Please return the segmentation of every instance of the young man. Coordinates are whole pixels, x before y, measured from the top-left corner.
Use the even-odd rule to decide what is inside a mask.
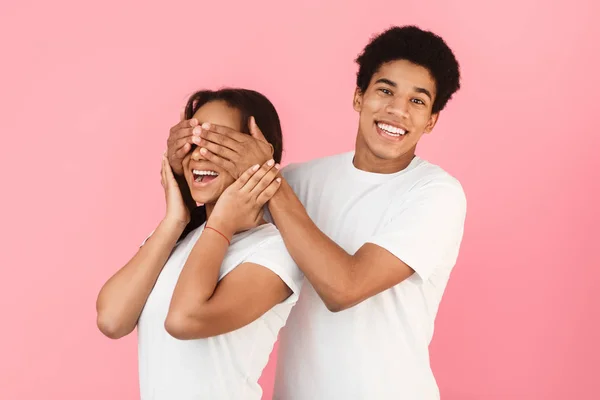
[[[432,338],[435,316],[460,248],[466,211],[466,199],[460,183],[441,168],[415,155],[415,149],[422,136],[432,131],[441,111],[460,85],[459,66],[451,50],[441,38],[430,32],[408,26],[389,29],[372,40],[356,60],[359,66],[354,103],[359,119],[355,151],[286,167],[280,189],[269,202],[269,210],[284,239],[287,249],[306,277],[298,303],[292,311],[281,338],[274,398],[286,400],[353,399],[439,399],[439,391],[430,367],[428,347]],[[238,176],[250,166],[270,158],[269,149],[255,126],[251,136],[208,124],[199,125],[192,133],[197,120],[173,128],[169,142],[169,156],[175,170],[192,143],[201,146],[204,157]],[[231,236],[236,229],[223,223],[219,228]]]

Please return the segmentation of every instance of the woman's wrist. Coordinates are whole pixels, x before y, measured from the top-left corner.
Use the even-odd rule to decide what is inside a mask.
[[[168,232],[173,234],[178,236],[182,234],[186,227],[188,222],[183,221],[165,216],[161,222],[160,222],[159,226],[166,230]]]
[[[213,217],[211,216],[206,223],[206,227],[209,227],[214,230],[221,234],[230,242],[232,238],[235,233],[236,233],[235,228],[228,224],[226,220],[219,218]]]

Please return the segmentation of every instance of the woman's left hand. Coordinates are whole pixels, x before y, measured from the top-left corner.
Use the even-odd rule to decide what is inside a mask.
[[[247,230],[259,225],[262,220],[264,204],[271,199],[280,187],[281,179],[279,175],[279,165],[270,160],[261,166],[257,165],[247,170],[232,184],[225,190],[219,198],[209,218],[207,225],[220,230],[230,239],[236,232]]]
[[[186,226],[190,220],[190,213],[184,201],[178,184],[174,176],[170,164],[165,154],[162,158],[161,179],[161,184],[165,192],[166,208],[166,214],[164,219],[177,225]]]

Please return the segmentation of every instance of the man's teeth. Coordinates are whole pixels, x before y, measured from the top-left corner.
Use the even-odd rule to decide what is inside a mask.
[[[378,123],[377,126],[388,134],[392,136],[396,136],[398,137],[403,135],[407,132],[405,130],[386,124],[382,123]]]

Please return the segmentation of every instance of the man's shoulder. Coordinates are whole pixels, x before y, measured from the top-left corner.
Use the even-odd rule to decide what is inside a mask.
[[[424,159],[419,159],[419,163],[415,169],[415,177],[421,185],[426,186],[435,185],[451,187],[460,191],[463,191],[461,182],[452,174],[440,166]]]
[[[449,200],[453,199],[461,204],[466,203],[466,194],[462,185],[458,178],[440,166],[420,158],[418,165],[413,171],[414,174],[411,189],[406,192],[406,195],[410,197],[422,198],[424,196],[433,199],[444,199]]]

